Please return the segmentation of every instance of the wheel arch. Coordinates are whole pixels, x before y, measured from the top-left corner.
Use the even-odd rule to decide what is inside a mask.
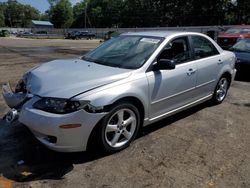
[[[138,109],[140,116],[141,120],[141,124],[142,124],[145,116],[145,108],[141,100],[136,97],[132,96],[127,96],[129,97],[124,97],[117,100],[110,106],[112,106],[119,103],[126,102],[133,104]]]
[[[145,108],[142,102],[139,98],[132,96],[127,96],[116,100],[111,104],[106,106],[105,110],[108,112],[113,106],[118,104],[120,103],[124,103],[126,102],[132,104],[138,109],[141,121],[140,122],[140,129],[143,125],[143,124],[145,116]],[[90,135],[89,136],[87,143],[87,150],[91,149],[93,148],[89,146],[92,144],[96,144],[96,137],[95,137],[99,127],[103,119],[103,117],[94,127],[92,130]]]
[[[220,78],[225,77],[228,79],[229,85],[230,87],[232,80],[232,74],[228,71],[227,71],[223,73]]]

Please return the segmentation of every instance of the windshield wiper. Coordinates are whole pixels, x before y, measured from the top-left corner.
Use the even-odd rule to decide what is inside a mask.
[[[103,66],[108,66],[118,68],[133,69],[131,68],[127,68],[120,65],[110,63],[110,62],[105,61],[98,59],[94,59],[88,58],[84,56],[81,58],[84,60],[98,64],[105,65]]]
[[[85,57],[84,55],[82,58],[84,60],[98,64],[106,65],[106,62],[94,59]]]
[[[94,62],[94,60],[90,58],[88,58],[84,56],[80,59],[91,62]]]

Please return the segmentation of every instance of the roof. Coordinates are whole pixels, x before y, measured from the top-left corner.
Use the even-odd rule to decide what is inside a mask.
[[[159,37],[163,37],[165,38],[171,35],[184,33],[188,34],[186,33],[190,33],[194,34],[194,32],[190,32],[176,31],[145,31],[141,32],[130,32],[123,34],[126,35],[135,35],[144,36]]]
[[[52,23],[48,21],[44,21],[32,20],[32,23],[35,25],[40,25],[49,26],[53,26],[53,24]]]

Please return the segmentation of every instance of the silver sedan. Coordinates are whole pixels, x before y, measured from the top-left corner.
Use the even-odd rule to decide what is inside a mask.
[[[107,152],[115,152],[126,148],[135,138],[141,127],[146,126],[178,112],[208,100],[210,100],[215,104],[221,103],[225,98],[230,85],[235,75],[235,56],[232,52],[224,51],[210,38],[202,34],[187,32],[175,32],[159,31],[153,32],[127,33],[109,40],[79,59],[57,60],[38,66],[27,72],[18,83],[13,92],[7,83],[3,87],[3,95],[6,102],[12,110],[6,116],[6,120],[10,122],[17,119],[31,130],[37,139],[49,148],[53,150],[64,152],[84,151],[94,141],[102,149]]]

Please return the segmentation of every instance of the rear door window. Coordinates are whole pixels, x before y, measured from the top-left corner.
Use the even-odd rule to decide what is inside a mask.
[[[209,40],[204,37],[200,36],[192,36],[192,42],[194,54],[194,59],[199,59],[208,57],[213,56],[219,54],[219,53],[215,46]]]

